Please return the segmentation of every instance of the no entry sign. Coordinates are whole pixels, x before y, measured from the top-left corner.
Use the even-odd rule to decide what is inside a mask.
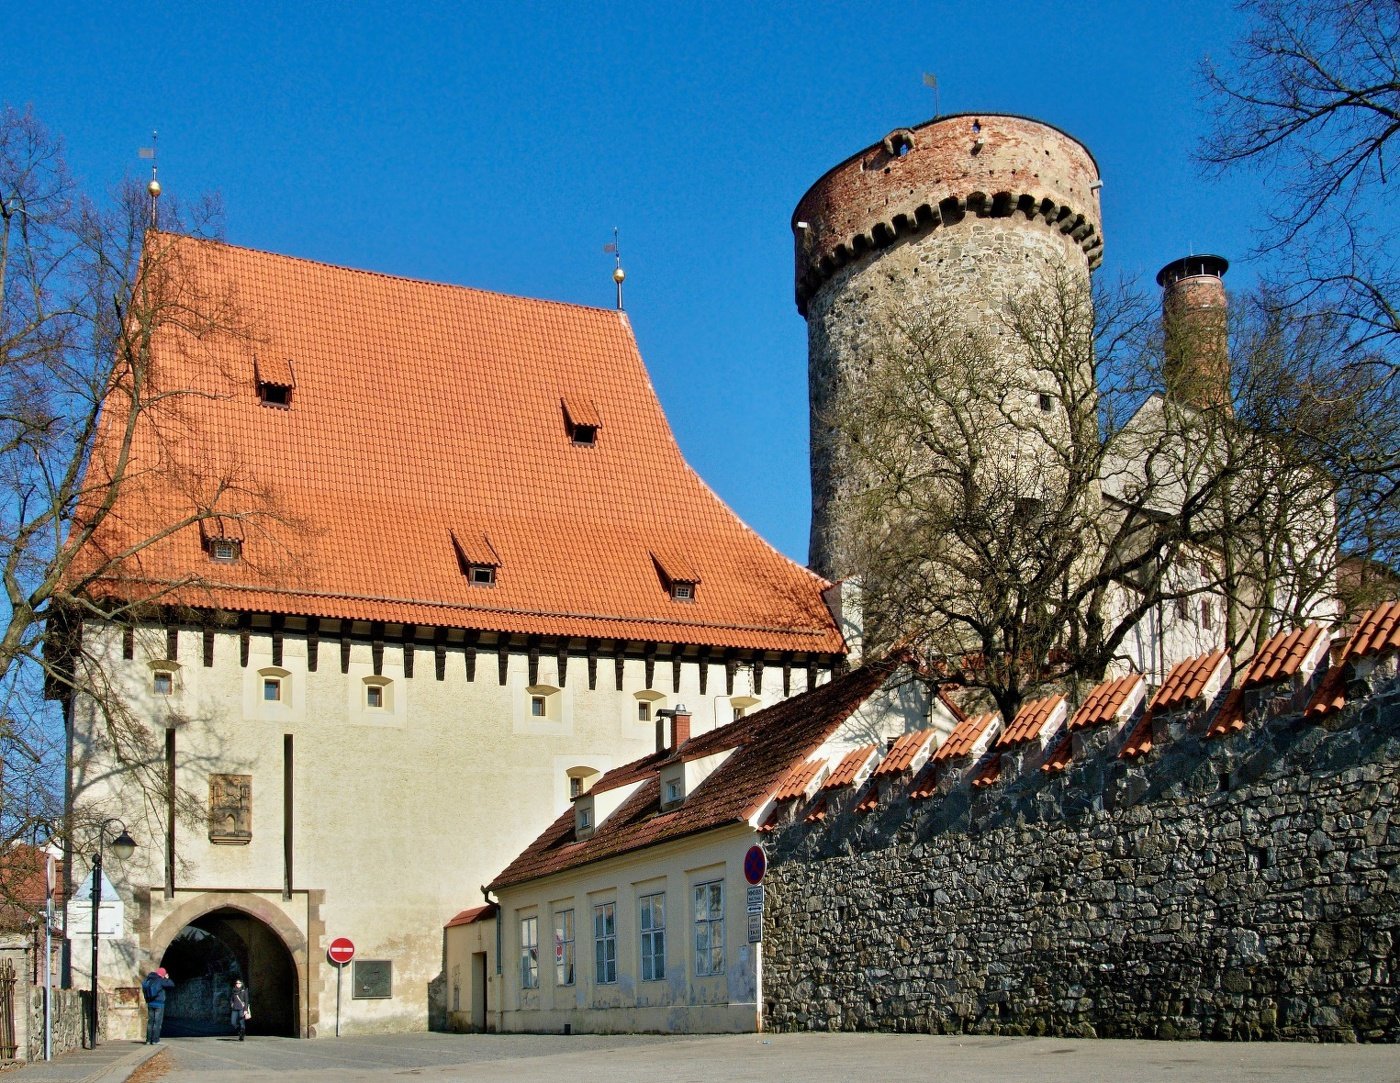
[[[327,951],[327,955],[330,961],[338,966],[343,966],[349,963],[353,959],[355,952],[354,944],[350,939],[343,937],[338,937],[331,942]]]

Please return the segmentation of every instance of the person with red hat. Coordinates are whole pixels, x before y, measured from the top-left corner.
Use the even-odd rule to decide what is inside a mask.
[[[141,987],[147,1007],[148,1015],[146,1044],[159,1044],[163,1020],[166,990],[175,988],[175,983],[169,977],[165,967],[159,967],[143,979]]]

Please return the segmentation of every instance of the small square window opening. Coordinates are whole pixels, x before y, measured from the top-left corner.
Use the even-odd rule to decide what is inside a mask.
[[[540,695],[533,695],[531,698],[531,716],[539,718],[546,717],[547,712],[546,707],[546,700],[544,696]]]
[[[290,403],[292,389],[287,386],[262,382],[258,384],[260,401],[265,405],[288,408]]]
[[[472,585],[481,586],[491,586],[495,584],[496,569],[489,565],[474,564],[469,566],[469,581]]]
[[[570,777],[569,782],[569,795],[571,799],[581,796],[583,792],[583,780],[578,777]]]
[[[598,434],[596,426],[579,424],[573,424],[571,428],[571,437],[574,444],[581,446],[594,446]]]
[[[282,683],[280,678],[270,677],[266,677],[263,681],[263,700],[266,702],[280,702],[282,698]]]
[[[1043,412],[1051,412],[1053,403],[1052,396],[1047,393],[1040,393],[1038,399],[1039,409]]]
[[[695,583],[684,581],[676,581],[672,583],[671,591],[671,595],[674,600],[683,601],[693,601],[695,596]]]
[[[366,706],[373,709],[382,709],[384,706],[384,688],[380,685],[366,685]]]
[[[240,557],[241,544],[235,540],[224,538],[215,538],[210,542],[209,549],[210,558],[217,562],[234,562]]]
[[[638,721],[643,722],[647,722],[652,720],[652,708],[650,700],[639,700],[637,706]]]
[[[155,694],[165,696],[173,694],[173,674],[168,671],[155,671],[153,681],[153,690]]]

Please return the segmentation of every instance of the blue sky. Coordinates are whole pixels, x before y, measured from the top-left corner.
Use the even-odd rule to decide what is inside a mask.
[[[1228,283],[1246,289],[1254,278],[1247,256],[1265,190],[1262,177],[1214,183],[1190,158],[1207,118],[1196,66],[1206,53],[1223,60],[1242,23],[1225,0],[1084,3],[662,4],[615,3],[29,5],[0,38],[0,100],[29,105],[67,141],[71,165],[95,187],[144,170],[136,151],[159,129],[161,181],[174,195],[222,194],[229,241],[323,261],[537,297],[611,306],[611,260],[601,250],[620,226],[627,277],[627,308],[658,393],[689,462],[741,516],[790,557],[806,561],[808,505],[805,327],[793,304],[789,216],[799,197],[826,169],[897,127],[930,118],[935,103],[921,73],[937,73],[943,111],[1015,112],[1049,121],[1085,142],[1102,166],[1106,274],[1144,277],[1188,251],[1217,251],[1233,261]]]

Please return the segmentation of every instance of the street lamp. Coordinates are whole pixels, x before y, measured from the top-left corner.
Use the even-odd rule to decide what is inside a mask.
[[[129,835],[125,824],[119,818],[107,818],[98,827],[97,848],[92,861],[92,910],[91,1003],[91,1015],[89,1021],[89,1048],[96,1049],[98,1024],[99,913],[102,887],[102,862],[103,846],[109,825],[119,825],[120,831],[112,840],[113,853],[121,861],[131,857],[137,845]]]
[[[55,832],[52,824],[38,820],[33,826],[35,852],[39,852],[38,837],[42,830],[47,836],[42,855],[44,863],[44,965],[44,1059],[49,1062],[52,1058],[52,942],[54,890],[53,879],[53,856],[51,852]]]

